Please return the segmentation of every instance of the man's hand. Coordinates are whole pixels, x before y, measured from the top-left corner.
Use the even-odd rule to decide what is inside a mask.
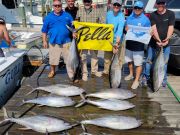
[[[169,38],[167,38],[162,41],[162,46],[166,46],[169,42]]]
[[[76,32],[73,32],[72,35],[74,39],[76,39],[78,35]]]
[[[48,46],[47,42],[43,42],[43,46],[46,50],[48,47]]]
[[[116,54],[118,52],[119,48],[119,44],[117,42],[113,47],[113,53]]]

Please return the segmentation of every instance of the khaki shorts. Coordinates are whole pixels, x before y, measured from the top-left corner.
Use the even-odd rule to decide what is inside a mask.
[[[49,47],[49,64],[52,65],[59,65],[60,57],[63,56],[64,60],[65,64],[66,63],[66,59],[68,54],[69,54],[69,48],[71,43],[67,43],[62,45],[54,44],[55,45],[50,44]]]
[[[143,64],[144,52],[145,51],[131,51],[127,49],[126,48],[125,57],[125,62],[134,62],[134,65],[137,66],[141,66]]]

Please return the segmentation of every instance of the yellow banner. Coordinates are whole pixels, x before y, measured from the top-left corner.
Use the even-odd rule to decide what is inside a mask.
[[[75,21],[73,22],[76,29],[77,31],[78,29],[78,36],[77,40],[78,44],[78,49],[98,50],[108,51],[112,51],[112,45],[109,43],[113,43],[113,25],[111,24],[101,24],[95,23],[79,22]]]

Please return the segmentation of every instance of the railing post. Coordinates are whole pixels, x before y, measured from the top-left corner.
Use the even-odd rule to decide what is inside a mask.
[[[27,27],[26,19],[25,8],[23,3],[20,3],[19,7],[20,13],[21,18],[22,16],[22,23],[23,27]]]

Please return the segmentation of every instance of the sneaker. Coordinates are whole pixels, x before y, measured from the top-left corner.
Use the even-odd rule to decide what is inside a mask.
[[[86,74],[83,74],[82,79],[84,81],[88,81],[88,78]]]
[[[124,78],[124,80],[129,81],[127,80],[132,80],[134,77],[133,76],[129,74],[129,75]]]
[[[131,87],[131,88],[135,90],[136,89],[137,89],[139,85],[139,81],[134,81]]]
[[[142,77],[141,82],[142,87],[143,86],[147,86],[147,81],[146,77]]]
[[[92,72],[91,75],[91,77],[97,76],[95,77],[101,77],[102,75],[102,73],[100,72]]]

